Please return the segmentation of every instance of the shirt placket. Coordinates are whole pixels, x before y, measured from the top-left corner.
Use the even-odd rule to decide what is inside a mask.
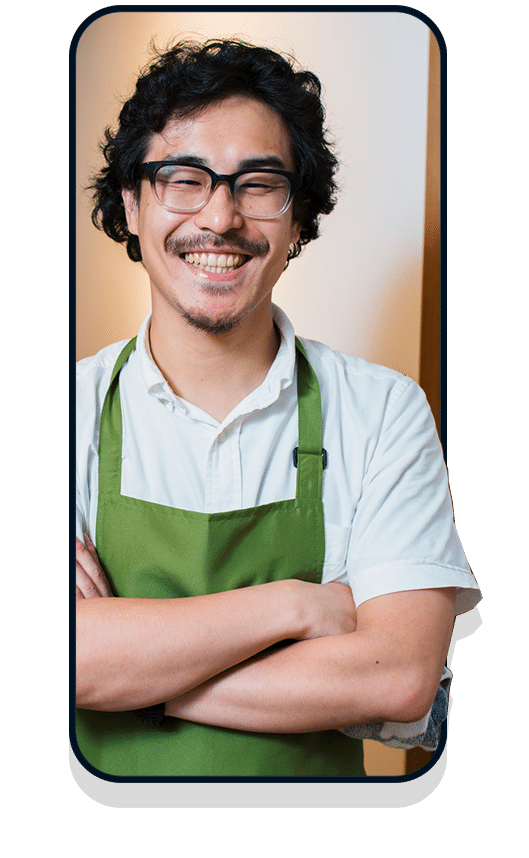
[[[235,510],[242,508],[242,475],[240,449],[241,421],[237,420],[217,433],[210,447],[208,457],[206,472],[205,499],[205,512],[211,512]]]

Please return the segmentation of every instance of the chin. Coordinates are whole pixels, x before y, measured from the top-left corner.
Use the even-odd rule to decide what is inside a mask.
[[[182,316],[188,324],[198,330],[212,334],[225,334],[229,333],[237,327],[243,317],[241,316],[213,319],[205,315],[185,311]]]

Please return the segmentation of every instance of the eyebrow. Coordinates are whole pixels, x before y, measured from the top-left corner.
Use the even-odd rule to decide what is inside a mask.
[[[265,156],[253,157],[244,159],[239,163],[237,171],[263,168],[280,169],[286,170],[284,162],[278,156],[270,155]],[[208,167],[210,166],[206,159],[200,156],[187,153],[172,153],[162,160],[178,163],[189,166],[203,166]]]
[[[257,157],[244,159],[239,165],[239,169],[242,170],[248,169],[271,168],[286,169],[283,161],[277,156],[265,156],[263,157]]]
[[[191,166],[193,165],[198,166],[208,166],[206,159],[202,158],[199,156],[187,153],[172,153],[160,160],[178,163]]]

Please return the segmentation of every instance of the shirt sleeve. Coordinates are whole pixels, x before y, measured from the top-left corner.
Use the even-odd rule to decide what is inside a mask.
[[[361,495],[353,519],[347,564],[348,578],[357,604],[379,595],[414,589],[456,587],[456,613],[462,613],[474,607],[481,599],[480,591],[469,567],[455,527],[446,469],[435,423],[423,391],[412,380],[388,397],[376,445],[365,469]]]
[[[84,539],[83,535],[87,528],[86,517],[82,509],[81,505],[79,501],[79,497],[77,497],[76,502],[76,537],[84,543]]]

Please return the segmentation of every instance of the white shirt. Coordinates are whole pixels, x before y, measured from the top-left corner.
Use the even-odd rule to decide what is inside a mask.
[[[321,387],[324,438],[329,463],[322,476],[326,550],[322,582],[337,580],[350,584],[357,605],[378,595],[412,589],[456,587],[456,613],[471,610],[482,597],[467,562],[454,526],[445,465],[433,418],[422,390],[410,379],[396,372],[334,351],[315,341],[302,340]],[[147,338],[150,313],[141,325],[136,347],[120,374],[123,432],[122,495],[198,512],[218,512],[246,508],[296,497],[296,472],[291,454],[298,443],[294,329],[283,312],[274,306],[274,319],[281,333],[281,346],[264,382],[246,398],[221,423],[174,394],[152,359]],[[126,341],[112,345],[78,363],[77,472],[77,528],[80,539],[85,529],[94,540],[97,510],[99,417],[115,361]]]

